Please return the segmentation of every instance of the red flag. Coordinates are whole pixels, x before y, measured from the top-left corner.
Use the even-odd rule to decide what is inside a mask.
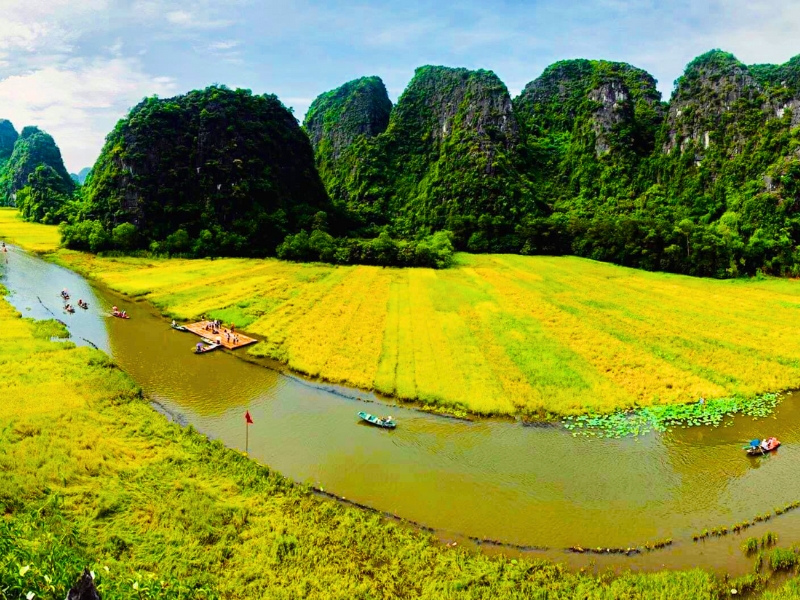
[[[245,415],[245,419],[247,424],[253,424],[253,420],[249,412],[249,410],[247,410]]]

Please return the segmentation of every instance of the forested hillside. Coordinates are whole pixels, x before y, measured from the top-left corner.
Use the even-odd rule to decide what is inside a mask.
[[[72,225],[65,227],[65,241],[72,247],[100,250],[109,247],[128,249],[149,246],[151,250],[201,254],[270,255],[287,234],[311,225],[316,212],[330,210],[330,202],[315,169],[310,143],[293,116],[276,97],[216,86],[169,99],[147,98],[112,130],[84,190],[81,213]]]
[[[621,62],[566,60],[550,66],[511,102],[504,85],[491,72],[439,67],[421,67],[392,110],[386,131],[352,128],[350,120],[329,119],[325,130],[314,126],[320,114],[311,110],[304,126],[310,132],[323,179],[334,203],[345,208],[361,232],[385,229],[399,237],[412,237],[443,229],[451,231],[458,248],[474,251],[575,254],[632,266],[702,275],[726,276],[763,271],[776,274],[800,274],[799,231],[795,215],[798,190],[798,131],[793,130],[800,122],[800,56],[783,65],[745,65],[719,49],[696,58],[677,81],[670,103],[662,102],[651,74]],[[338,155],[348,159],[332,165],[329,149],[335,138]],[[345,86],[321,97],[346,95]],[[345,126],[356,134],[343,136]],[[356,114],[369,119],[367,110]]]
[[[50,135],[34,126],[26,126],[19,135],[9,121],[2,119],[0,123],[0,206],[17,206],[25,218],[43,223],[57,223],[66,218],[67,206],[71,199],[75,188],[75,183],[66,171],[58,146]]]

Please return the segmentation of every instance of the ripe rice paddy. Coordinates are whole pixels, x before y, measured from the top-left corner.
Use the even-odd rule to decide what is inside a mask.
[[[280,360],[298,372],[440,407],[483,414],[564,415],[691,402],[701,398],[752,397],[762,393],[800,387],[800,339],[794,331],[800,308],[800,283],[778,279],[721,281],[639,271],[572,257],[530,257],[506,255],[458,255],[457,266],[447,270],[346,267],[251,259],[200,260],[102,257],[62,250],[53,255],[58,262],[99,280],[118,292],[149,300],[167,316],[191,321],[205,314],[266,338],[248,352]],[[25,227],[47,227],[17,223],[0,210],[0,236],[11,221],[23,246]]]

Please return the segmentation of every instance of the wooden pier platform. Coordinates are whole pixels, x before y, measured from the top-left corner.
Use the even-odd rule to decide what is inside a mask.
[[[214,333],[211,329],[211,321],[203,321],[186,325],[185,326],[188,330],[197,335],[210,340],[216,343],[218,341],[225,348],[233,350],[257,342],[257,340],[237,332],[235,335],[238,336],[238,343],[234,343],[232,334],[227,340],[225,333],[227,330],[230,335],[230,329],[224,325],[218,329],[218,333]]]

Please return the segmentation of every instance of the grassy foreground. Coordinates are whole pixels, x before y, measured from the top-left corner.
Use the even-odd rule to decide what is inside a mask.
[[[800,387],[800,337],[793,333],[800,307],[800,284],[793,280],[719,281],[639,271],[576,258],[529,257],[505,255],[458,255],[459,266],[443,271],[285,263],[277,260],[233,259],[206,260],[107,258],[62,250],[52,255],[58,262],[94,278],[123,293],[148,299],[170,317],[189,320],[206,314],[267,338],[249,351],[283,361],[299,372],[427,403],[460,408],[483,414],[607,412],[617,409],[718,397],[742,396]],[[14,212],[0,210],[0,237],[10,230],[21,245],[32,248],[55,228],[21,222]]]
[[[234,451],[171,423],[150,409],[130,380],[99,351],[48,340],[62,331],[55,322],[36,323],[22,318],[0,299],[0,326],[7,340],[0,347],[0,378],[6,385],[0,407],[0,598],[61,598],[85,565],[95,572],[103,598],[466,598],[660,598],[715,599],[728,587],[703,571],[596,577],[571,572],[545,561],[512,560],[441,546],[430,537],[366,512],[319,498]]]

